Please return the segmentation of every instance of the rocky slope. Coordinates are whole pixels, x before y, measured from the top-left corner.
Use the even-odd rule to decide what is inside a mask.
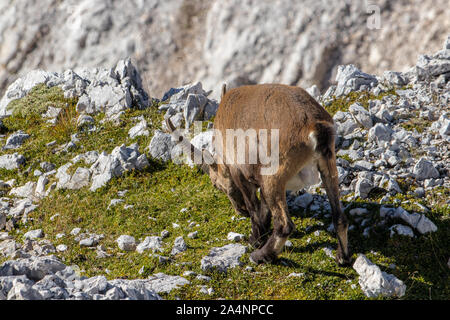
[[[160,96],[171,86],[200,81],[208,88],[218,91],[223,81],[236,85],[255,82],[280,82],[305,86],[316,85],[325,90],[337,72],[336,65],[352,63],[366,71],[380,75],[385,70],[403,70],[417,61],[417,52],[431,53],[437,50],[450,29],[448,2],[439,0],[354,1],[307,0],[303,1],[262,1],[138,0],[123,2],[108,0],[95,1],[55,0],[32,1],[3,1],[0,5],[0,93],[17,78],[36,68],[60,72],[68,68],[105,66],[110,68],[119,60],[130,56],[140,68],[146,90],[153,96]],[[370,29],[371,21],[369,15],[374,9],[380,12],[380,29]]]
[[[235,242],[244,240],[249,229],[248,219],[234,217],[225,196],[212,188],[207,178],[180,164],[180,149],[163,130],[162,117],[169,117],[177,124],[191,124],[195,120],[209,121],[217,109],[217,101],[210,98],[200,82],[170,89],[159,101],[146,95],[139,73],[129,59],[120,60],[113,68],[69,70],[59,73],[34,70],[11,84],[0,101],[2,144],[0,159],[0,231],[0,253],[6,261],[0,265],[0,299],[158,299],[173,292],[220,297],[231,289],[221,274],[232,274],[245,284],[254,269],[248,263],[246,246]],[[392,262],[388,269],[406,282],[386,272],[362,255],[354,262],[361,289],[366,296],[428,297],[429,291],[421,285],[409,291],[410,275],[414,271],[431,283],[441,297],[448,293],[443,277],[447,274],[448,249],[450,172],[449,150],[450,134],[450,40],[448,36],[442,49],[430,56],[424,55],[406,72],[386,72],[380,77],[362,72],[352,64],[339,66],[334,84],[322,96],[315,86],[307,88],[333,115],[337,128],[338,168],[342,199],[351,222],[350,238],[356,252],[367,252],[381,264],[393,260],[401,265],[398,269]],[[313,266],[302,266],[305,270],[325,264],[333,271],[333,251],[326,244],[334,240],[327,198],[320,186],[299,195],[289,194],[288,205],[306,240],[292,239],[298,248],[311,246]],[[303,284],[314,283],[313,292],[330,281],[338,281],[339,291],[333,285],[325,290],[328,294],[345,290],[352,298],[356,290],[355,283],[335,279],[315,282],[310,279]],[[286,269],[273,272],[284,277],[273,281],[289,288],[284,280],[306,276],[283,259]],[[211,132],[205,130],[191,139],[199,147],[210,148]],[[219,283],[216,287],[205,285],[212,277]],[[287,242],[287,254],[292,254],[293,242]],[[138,280],[116,279],[131,274]],[[300,261],[309,252],[291,258]],[[258,266],[255,275],[268,271]],[[254,297],[250,291],[238,297]],[[356,277],[348,269],[346,277]],[[314,293],[305,293],[306,297],[315,298]]]

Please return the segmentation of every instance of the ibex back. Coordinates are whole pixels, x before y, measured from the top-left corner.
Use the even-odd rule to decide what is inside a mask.
[[[331,205],[333,222],[337,236],[338,243],[336,260],[340,266],[350,264],[350,254],[348,249],[347,236],[348,221],[340,206],[338,180],[335,153],[335,133],[333,119],[321,105],[304,90],[298,87],[274,84],[245,86],[229,90],[222,89],[222,98],[214,122],[215,135],[214,140],[215,150],[221,150],[212,156],[206,150],[202,151],[210,164],[203,163],[201,167],[209,175],[214,186],[226,193],[236,211],[251,218],[252,232],[249,241],[256,249],[251,255],[251,260],[256,263],[271,262],[280,254],[289,235],[294,231],[295,227],[289,215],[286,200],[286,190],[298,190],[317,181],[315,172],[319,171]],[[256,149],[250,149],[253,143],[273,151],[272,144],[277,143],[277,167],[270,174],[264,173],[267,163],[250,161]],[[233,135],[231,143],[227,132],[267,132],[267,142],[259,135],[246,134],[245,139],[235,144]],[[235,162],[244,144],[246,152],[245,161]],[[166,124],[171,131],[176,132],[169,119]],[[278,136],[278,140],[270,139],[275,132]],[[183,140],[182,136],[176,135],[176,139]],[[269,231],[273,221],[273,232]],[[189,143],[191,150],[196,150]]]

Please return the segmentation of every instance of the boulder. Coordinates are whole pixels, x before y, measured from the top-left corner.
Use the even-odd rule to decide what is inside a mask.
[[[401,280],[400,280],[393,275],[381,271],[379,267],[371,262],[369,259],[362,254],[360,254],[352,266],[359,275],[359,283],[363,292],[367,297],[374,298],[380,296],[391,297],[393,296],[401,298],[405,293],[406,287]]]
[[[147,136],[149,135],[149,131],[147,129],[147,122],[144,120],[142,120],[134,126],[129,130],[128,134],[130,138],[134,138],[138,136]]]
[[[175,239],[173,247],[171,253],[171,255],[175,255],[179,253],[183,252],[187,250],[187,246],[183,238],[183,237],[180,236]]]
[[[164,250],[162,246],[162,237],[156,236],[149,236],[151,237],[146,237],[142,242],[137,245],[136,250],[138,253],[142,253],[145,251],[150,250],[153,252],[161,252]]]
[[[242,263],[240,260],[243,254],[247,252],[247,248],[245,246],[238,244],[229,244],[222,247],[216,247],[211,249],[209,255],[203,257],[201,261],[201,267],[203,271],[208,271],[216,269],[221,272],[226,272],[230,268],[242,265]]]
[[[3,149],[7,150],[10,149],[15,149],[20,148],[24,141],[28,139],[31,136],[22,131],[23,130],[18,130],[9,136]]]
[[[156,130],[152,139],[148,147],[149,152],[152,157],[158,159],[165,161],[171,160],[171,151],[175,145],[172,141],[170,134],[163,133],[162,131]]]
[[[391,140],[392,130],[387,126],[381,123],[377,123],[376,125],[371,128],[370,129],[368,133],[368,140],[370,141],[375,141],[379,146],[381,142],[388,142]]]
[[[439,173],[435,167],[433,166],[432,162],[424,158],[421,158],[416,164],[413,169],[413,172],[417,180],[423,180],[433,178],[439,178]]]
[[[24,156],[17,154],[19,153],[14,153],[12,154],[8,154],[0,156],[0,168],[3,168],[9,170],[14,170],[19,168],[25,163],[25,159]]]
[[[120,237],[116,239],[116,241],[120,249],[126,251],[133,251],[136,249],[136,245],[135,238],[131,236],[127,235],[121,235]]]
[[[338,66],[336,78],[337,86],[335,92],[335,96],[339,96],[350,93],[348,92],[359,90],[361,86],[372,86],[377,84],[378,82],[375,76],[367,74],[361,71],[354,65],[350,64],[351,65],[342,65]]]

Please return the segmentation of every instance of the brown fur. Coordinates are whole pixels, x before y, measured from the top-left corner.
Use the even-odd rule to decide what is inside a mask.
[[[214,127],[223,134],[223,155],[237,150],[226,150],[226,129],[279,129],[279,168],[274,175],[261,175],[260,170],[263,165],[259,163],[255,164],[222,164],[213,165],[207,171],[214,185],[226,193],[236,211],[242,214],[250,216],[252,223],[252,234],[249,241],[257,248],[250,257],[256,263],[274,261],[281,251],[288,236],[294,231],[295,227],[289,215],[286,203],[286,183],[306,165],[312,161],[316,162],[332,208],[333,222],[337,232],[338,244],[336,259],[339,264],[349,264],[350,256],[347,246],[347,220],[340,207],[336,164],[335,161],[333,120],[323,107],[302,88],[277,84],[244,86],[226,91],[224,86],[222,92],[223,96],[214,121]],[[312,132],[315,138],[315,144],[311,143],[310,135]],[[273,220],[273,231],[270,236],[270,224]],[[260,188],[260,198],[256,197],[258,188]]]

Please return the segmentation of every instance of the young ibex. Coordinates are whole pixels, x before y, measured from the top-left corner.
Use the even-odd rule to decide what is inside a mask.
[[[251,255],[251,260],[256,263],[271,262],[275,260],[282,250],[289,235],[294,231],[295,227],[289,215],[286,200],[286,190],[300,190],[314,175],[314,170],[319,171],[331,205],[333,222],[338,242],[336,260],[339,265],[348,265],[351,260],[347,242],[347,219],[340,206],[338,180],[335,155],[335,131],[332,118],[323,107],[302,88],[276,84],[265,84],[239,87],[228,91],[222,88],[222,98],[214,122],[214,146],[221,151],[213,156],[206,150],[199,151],[176,131],[170,119],[166,119],[167,126],[174,137],[190,148],[192,157],[196,152],[202,154],[205,160],[200,166],[208,174],[214,186],[226,193],[236,211],[251,218],[252,232],[249,241],[256,249]],[[262,174],[263,163],[248,162],[250,155],[246,155],[245,163],[236,163],[229,161],[230,154],[233,159],[237,149],[234,145],[234,136],[231,148],[225,140],[229,129],[256,130],[265,129],[273,134],[278,128],[278,168],[271,174]],[[243,141],[250,153],[251,137]],[[269,237],[271,221],[273,219],[273,231]],[[274,142],[268,138],[269,142],[267,146]]]

